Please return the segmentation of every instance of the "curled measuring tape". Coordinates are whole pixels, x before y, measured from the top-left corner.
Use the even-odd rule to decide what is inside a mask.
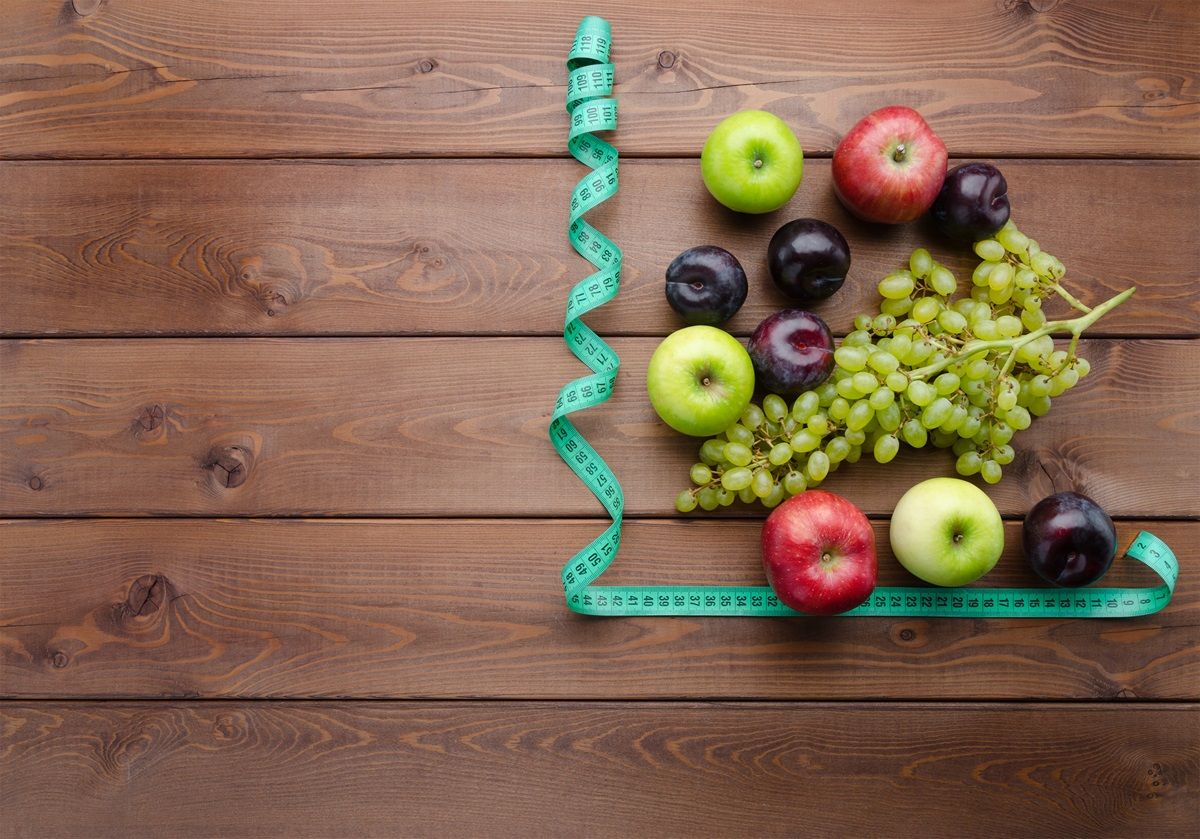
[[[567,302],[564,337],[568,347],[593,372],[569,383],[561,389],[550,421],[549,438],[560,455],[613,518],[607,529],[568,561],[561,573],[567,607],[579,613],[600,616],[795,616],[801,614],[782,604],[768,586],[599,586],[594,584],[615,558],[620,542],[624,494],[614,473],[572,424],[567,415],[604,402],[611,396],[619,366],[618,354],[581,320],[582,316],[615,297],[620,287],[621,250],[582,216],[617,192],[618,150],[593,134],[617,127],[617,102],[611,97],[614,75],[609,58],[611,27],[603,18],[587,17],[580,23],[568,57],[567,110],[570,116],[568,148],[576,160],[593,170],[572,189],[568,233],[573,248],[597,269],[573,288]],[[1171,597],[1178,575],[1178,561],[1168,546],[1154,535],[1142,530],[1125,554],[1151,568],[1163,582],[1153,588],[1011,589],[979,588],[880,587],[875,589],[867,601],[844,616],[902,616],[996,618],[1120,618],[1151,614],[1163,608]]]

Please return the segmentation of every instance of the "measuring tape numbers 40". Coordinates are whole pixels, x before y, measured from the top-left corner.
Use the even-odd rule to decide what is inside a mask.
[[[589,16],[581,21],[569,53],[566,105],[570,120],[568,148],[573,157],[591,170],[572,189],[567,234],[574,249],[597,269],[571,289],[566,308],[564,339],[570,351],[592,371],[562,387],[549,423],[549,438],[561,457],[601,503],[612,519],[611,525],[567,562],[561,573],[567,607],[578,613],[599,616],[709,616],[780,617],[801,615],[784,605],[768,586],[601,586],[595,584],[617,555],[620,543],[624,501],[621,486],[610,467],[572,424],[568,415],[605,402],[612,394],[619,367],[619,356],[580,318],[614,298],[619,291],[622,255],[619,247],[584,218],[585,214],[615,194],[618,188],[618,153],[614,146],[594,134],[617,128],[617,102],[612,96],[615,66],[610,62],[611,26],[605,19]],[[1156,613],[1168,603],[1178,578],[1178,560],[1162,539],[1142,530],[1124,554],[1154,570],[1162,582],[1150,588],[1015,589],[979,588],[878,587],[865,602],[843,616],[1004,618],[1126,618]]]

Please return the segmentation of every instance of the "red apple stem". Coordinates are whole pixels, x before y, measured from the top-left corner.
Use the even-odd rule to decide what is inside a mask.
[[[905,159],[907,152],[906,146],[902,142],[896,146],[891,158],[896,162],[901,162]]]

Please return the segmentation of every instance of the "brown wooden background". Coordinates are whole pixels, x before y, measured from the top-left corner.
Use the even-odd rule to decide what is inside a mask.
[[[1186,836],[1200,829],[1200,583],[1200,293],[1200,6],[1189,0],[1010,0],[607,3],[593,8],[542,2],[4,0],[0,8],[0,815],[3,836],[776,835]],[[621,112],[622,192],[591,217],[627,254],[621,297],[589,319],[625,360],[616,398],[577,421],[624,481],[631,518],[612,582],[758,582],[758,512],[740,509],[700,522],[671,513],[695,445],[665,430],[644,399],[643,369],[657,340],[677,325],[661,296],[661,273],[673,254],[696,243],[722,243],[745,261],[754,289],[731,328],[742,335],[782,302],[765,281],[764,242],[783,219],[818,214],[846,232],[855,256],[849,284],[819,310],[839,333],[874,298],[873,283],[924,237],[917,225],[879,232],[851,221],[831,197],[828,156],[842,133],[868,110],[898,101],[920,108],[957,158],[996,158],[1008,177],[1018,223],[1067,264],[1073,289],[1093,303],[1132,283],[1139,293],[1089,334],[1093,374],[1018,439],[1019,458],[992,494],[1009,521],[1009,548],[989,584],[1029,585],[1016,540],[1021,513],[1052,490],[1083,490],[1113,513],[1124,544],[1142,527],[1165,537],[1182,559],[1181,586],[1165,612],[1135,621],[580,619],[561,606],[558,566],[603,526],[600,508],[556,457],[544,435],[556,388],[582,371],[560,342],[566,290],[589,270],[565,241],[566,197],[583,169],[565,156],[564,55],[581,13],[612,20]],[[792,124],[809,155],[803,185],[788,209],[767,218],[734,218],[706,198],[694,158],[713,123],[740,107],[768,107]],[[913,481],[948,472],[950,459],[930,452],[840,471],[827,485],[867,509],[883,535],[891,505]],[[1149,576],[1119,565],[1111,582],[1149,583]],[[906,579],[889,555],[881,557],[883,584]]]

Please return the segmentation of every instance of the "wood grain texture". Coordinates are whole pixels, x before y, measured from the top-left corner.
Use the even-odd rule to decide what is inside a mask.
[[[110,0],[84,3],[9,0],[0,47],[0,153],[12,157],[470,155],[565,153],[564,58],[580,14],[574,5],[546,2],[395,3],[391,0],[271,3]],[[697,155],[710,128],[723,116],[746,107],[768,107],[790,121],[809,152],[828,153],[856,120],[876,107],[901,102],[920,108],[954,153],[969,155],[1198,156],[1200,115],[1196,86],[1200,56],[1200,23],[1191,0],[1115,3],[1098,0],[952,0],[903,8],[886,0],[815,0],[803,4],[774,0],[756,3],[753,12],[715,0],[654,5],[614,0],[602,9],[613,25],[621,117],[619,144],[624,154]]]
[[[516,515],[599,515],[599,504],[557,457],[545,435],[556,390],[585,370],[556,338],[406,339],[148,339],[7,341],[0,343],[0,513],[7,515]],[[1020,514],[1052,491],[1071,489],[1087,493],[1115,516],[1197,516],[1200,490],[1197,480],[1200,340],[1091,340],[1080,345],[1094,372],[1017,439],[1018,458],[990,493],[1004,514]],[[645,394],[644,373],[655,339],[616,339],[624,367],[613,400],[578,417],[577,424],[613,467],[624,486],[629,514],[673,514],[673,500],[696,457],[699,441],[674,433],[657,418]],[[825,483],[872,513],[889,513],[904,490],[922,478],[953,473],[949,451],[906,451],[886,467],[866,461],[847,466]],[[728,513],[751,511],[736,504]]]
[[[566,242],[563,208],[582,169],[572,161],[193,162],[0,163],[0,333],[19,335],[559,334],[568,289],[591,270]],[[696,244],[719,243],[741,258],[752,282],[748,301],[728,328],[746,335],[766,316],[790,303],[775,290],[765,266],[767,242],[783,220],[806,216],[827,219],[848,235],[854,259],[848,283],[835,297],[814,307],[838,333],[848,332],[854,315],[877,307],[876,281],[903,263],[916,245],[928,245],[968,284],[975,257],[915,224],[886,229],[851,219],[833,196],[828,160],[809,160],[803,186],[786,209],[764,217],[734,217],[706,195],[695,160],[623,162],[621,192],[589,217],[620,244],[625,255],[621,295],[588,319],[604,335],[662,335],[681,324],[663,298],[663,271],[677,253]],[[1069,266],[1068,287],[1092,304],[1136,284],[1138,295],[1094,326],[1091,335],[1200,335],[1199,238],[1195,236],[1200,164],[1189,162],[1106,162],[1001,160],[1020,226]]]
[[[582,704],[566,708],[543,704],[213,703],[159,704],[1,703],[5,740],[0,771],[7,806],[15,807],[10,837],[246,836],[335,837],[416,836],[796,836],[878,835],[881,823],[895,837],[1023,836],[1170,837],[1193,835],[1197,827],[1200,739],[1196,705],[1115,709],[1095,706],[728,705]]]
[[[596,521],[93,520],[0,522],[0,682],[7,697],[44,698],[274,697],[599,699],[666,698],[867,699],[1200,699],[1200,582],[1185,570],[1171,603],[1157,615],[1125,621],[1029,620],[640,618],[601,620],[573,615],[563,604],[557,569],[601,529]],[[763,584],[758,522],[634,521],[626,524],[621,553],[603,580],[616,584]],[[1200,522],[1118,522],[1120,550],[1147,528],[1170,544],[1185,565],[1200,552]],[[1007,524],[1005,555],[983,583],[1007,588],[1040,585],[1021,556],[1019,523]],[[886,521],[876,523],[881,585],[915,584],[890,554]],[[1152,586],[1155,575],[1132,560],[1118,559],[1103,585]]]

